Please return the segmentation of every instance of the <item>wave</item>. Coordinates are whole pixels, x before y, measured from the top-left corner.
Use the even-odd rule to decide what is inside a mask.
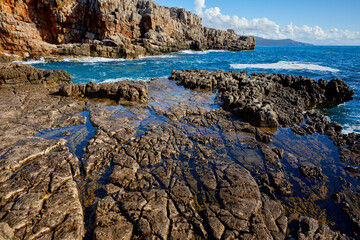
[[[175,56],[175,55],[171,53],[171,54],[154,55],[152,56],[139,56],[139,60],[146,59],[164,59],[173,58],[177,58],[177,56]]]
[[[70,62],[89,63],[95,63],[114,62],[120,62],[125,61],[128,59],[116,58],[94,57],[68,57],[62,58],[60,57],[58,62]],[[14,63],[19,63],[29,65],[44,63],[48,62],[45,60],[48,59],[59,59],[56,57],[48,57],[46,58],[42,57],[38,60],[32,60],[18,61],[14,61]]]
[[[345,124],[344,123],[342,133],[345,134],[354,133],[352,132],[359,133],[360,133],[360,127],[359,125],[355,125]]]
[[[45,59],[42,57],[38,60],[33,60],[17,61],[12,62],[14,63],[18,63],[26,65],[30,65],[37,64],[45,63]]]
[[[303,70],[322,71],[335,72],[339,72],[340,70],[315,64],[309,63],[292,62],[286,61],[280,61],[275,63],[259,64],[231,64],[230,67],[234,69],[254,68],[261,69],[277,69],[296,70]]]
[[[63,58],[62,62],[80,62],[93,63],[110,62],[121,62],[126,60],[127,59],[118,58],[114,58],[96,57],[83,57],[75,58],[70,57],[66,58]]]
[[[199,54],[199,55],[211,53],[216,52],[228,52],[224,50],[207,50],[203,51],[189,50],[185,50],[178,52],[181,54]]]
[[[151,77],[140,77],[136,78],[130,77],[122,77],[118,78],[113,78],[105,79],[105,80],[98,82],[101,83],[111,83],[121,81],[149,81],[153,78]],[[158,77],[161,78],[167,78],[170,76],[161,76],[163,77]]]

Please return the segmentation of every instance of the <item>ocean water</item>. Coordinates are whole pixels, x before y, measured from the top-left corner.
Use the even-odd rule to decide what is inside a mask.
[[[65,59],[61,62],[49,63],[42,61],[31,61],[26,63],[39,68],[50,69],[63,69],[69,72],[73,77],[75,82],[84,84],[91,81],[99,83],[126,80],[147,80],[158,77],[166,77],[170,76],[173,69],[180,70],[185,69],[228,70],[255,72],[278,73],[301,75],[310,77],[317,80],[321,78],[328,80],[335,78],[341,78],[355,91],[354,100],[331,109],[318,109],[324,114],[334,121],[336,121],[343,125],[345,133],[352,132],[360,133],[360,47],[318,46],[296,47],[271,47],[259,46],[253,51],[232,52],[222,51],[193,51],[189,50],[165,55],[146,57],[134,60],[114,59],[99,58]]]

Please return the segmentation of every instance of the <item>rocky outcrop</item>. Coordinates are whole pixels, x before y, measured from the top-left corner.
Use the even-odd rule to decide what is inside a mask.
[[[42,85],[46,87],[56,86],[58,85],[71,83],[72,77],[70,74],[63,70],[44,70],[35,68],[29,65],[15,64],[0,64],[0,88],[5,87],[15,87],[33,84],[36,85]]]
[[[68,85],[61,88],[66,97],[53,94],[42,86],[30,85],[21,87],[0,89],[0,201],[0,238],[11,239],[224,239],[290,239],[289,234],[296,239],[348,239],[336,230],[342,218],[327,226],[328,219],[319,217],[324,211],[323,204],[330,209],[335,208],[330,197],[334,191],[325,184],[336,184],[337,178],[330,174],[341,174],[348,179],[346,172],[327,160],[336,155],[331,152],[332,143],[316,136],[312,142],[304,136],[296,137],[291,133],[280,138],[274,134],[272,143],[268,142],[271,134],[268,129],[255,127],[214,104],[215,93],[208,91],[191,91],[167,79],[159,79],[137,85],[131,82],[106,84]],[[116,98],[122,87],[129,90],[128,95],[138,96],[138,87],[146,92],[148,104],[127,104],[123,106],[103,98]],[[316,166],[321,165],[328,181],[310,181],[300,177],[299,166]],[[341,194],[337,199],[346,207],[351,221],[357,221],[357,198]],[[319,148],[310,149],[313,144]],[[306,163],[309,158],[313,165]]]
[[[345,240],[349,240],[350,238],[337,232],[330,229],[328,225],[324,224],[319,224],[319,222],[313,218],[301,216],[298,221],[298,228],[297,239],[302,240],[311,240],[315,239],[322,240],[336,240],[340,239]]]
[[[19,55],[33,58],[46,55],[74,55],[110,57],[133,58],[140,55],[159,54],[188,49],[221,49],[237,51],[253,49],[255,45],[255,38],[236,35],[233,31],[223,31],[202,27],[201,18],[192,13],[180,8],[169,8],[160,6],[153,1],[141,0],[71,0],[51,1],[39,0],[22,1],[5,0],[0,2],[0,52]]]
[[[68,97],[73,96],[79,97],[98,98],[106,98],[118,101],[122,100],[143,103],[147,103],[149,97],[148,92],[148,88],[146,83],[141,81],[118,81],[120,82],[108,83],[104,83],[98,84],[91,82],[85,85],[77,84],[72,84],[61,87],[57,93],[59,95]]]
[[[0,64],[3,63],[9,63],[15,60],[14,58],[9,56],[0,54]]]
[[[317,106],[335,106],[346,101],[351,100],[354,93],[341,79],[334,79],[329,82],[325,80],[321,79],[317,82],[309,78],[280,74],[258,74],[254,73],[248,76],[247,72],[233,72],[194,70],[184,70],[182,71],[173,71],[171,79],[175,80],[180,84],[192,89],[201,88],[199,89],[218,90],[217,98],[221,99],[223,107],[242,117],[255,126],[268,126],[272,127],[283,126],[289,126],[302,123],[304,119],[302,112]]]
[[[62,100],[58,97],[49,95],[47,90],[41,86],[30,85],[21,87],[0,89],[0,129],[1,133],[0,142],[0,239],[83,239],[85,231],[83,220],[84,216],[81,202],[79,198],[80,194],[75,179],[79,177],[80,171],[79,159],[69,151],[67,139],[45,139],[35,135],[39,132],[47,129],[82,124],[84,119],[78,114],[83,108],[82,104]]]

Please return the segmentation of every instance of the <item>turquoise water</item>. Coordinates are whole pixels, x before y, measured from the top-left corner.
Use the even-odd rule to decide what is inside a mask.
[[[147,80],[158,77],[166,77],[170,76],[173,69],[180,70],[184,69],[229,70],[256,72],[277,73],[291,74],[307,76],[317,80],[321,78],[328,80],[335,78],[342,78],[355,92],[354,100],[332,109],[322,109],[321,111],[333,120],[338,122],[345,127],[345,132],[360,132],[360,47],[317,46],[305,47],[271,47],[259,46],[253,51],[234,52],[218,51],[206,51],[202,52],[186,51],[158,56],[146,57],[134,60],[94,58],[72,59],[66,59],[61,62],[50,63],[38,62],[28,62],[36,67],[48,69],[63,69],[72,74],[75,83],[86,83],[91,81],[98,82],[110,82],[122,80]]]

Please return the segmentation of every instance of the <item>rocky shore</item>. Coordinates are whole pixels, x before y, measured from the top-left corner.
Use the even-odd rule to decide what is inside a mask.
[[[248,74],[244,72],[174,71],[170,79],[154,79],[149,82],[124,82],[82,85],[69,83],[69,75],[61,71],[45,71],[19,65],[3,65],[0,77],[0,210],[0,239],[313,239],[355,239],[360,235],[359,180],[358,164],[360,135],[341,133],[341,126],[328,120],[318,113],[304,112],[317,106],[332,106],[350,100],[354,92],[340,79],[316,81],[302,77],[268,74]],[[21,74],[12,69],[24,69]]]
[[[83,56],[121,58],[136,58],[140,56],[161,54],[188,49],[199,50],[216,49],[237,51],[255,49],[255,37],[238,36],[232,30],[224,31],[203,27],[200,17],[181,8],[169,8],[159,5],[153,1],[141,0],[58,0],[22,1],[2,0],[0,4],[0,54],[10,54],[20,59],[33,58],[38,58],[42,56]]]

